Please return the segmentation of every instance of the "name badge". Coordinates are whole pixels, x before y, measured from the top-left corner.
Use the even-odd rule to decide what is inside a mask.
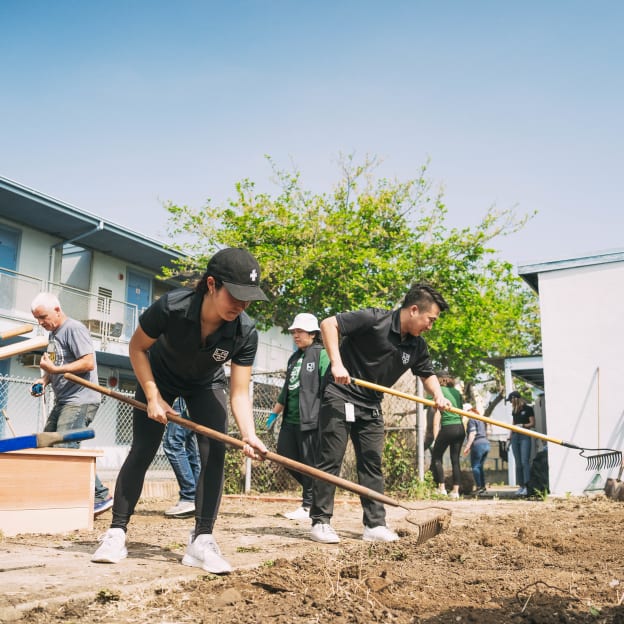
[[[346,422],[355,422],[354,407],[354,405],[350,403],[345,403],[344,405]]]

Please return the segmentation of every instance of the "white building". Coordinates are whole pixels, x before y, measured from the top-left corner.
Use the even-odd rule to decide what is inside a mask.
[[[547,406],[546,433],[551,437],[585,448],[621,450],[624,444],[624,332],[621,327],[624,304],[624,250],[576,258],[521,266],[517,272],[539,295],[541,318],[545,399]],[[617,476],[618,468],[586,471],[588,464],[579,451],[549,442],[550,489],[554,495],[579,494],[600,490],[608,476]]]

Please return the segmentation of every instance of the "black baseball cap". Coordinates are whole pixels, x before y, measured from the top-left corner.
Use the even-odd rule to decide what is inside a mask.
[[[226,248],[213,255],[207,266],[207,274],[221,280],[228,291],[233,297],[241,301],[269,300],[259,286],[260,278],[260,267],[257,261],[247,250],[240,248]]]
[[[505,402],[511,401],[514,398],[522,398],[519,392],[517,391],[512,391],[507,397],[505,400]]]

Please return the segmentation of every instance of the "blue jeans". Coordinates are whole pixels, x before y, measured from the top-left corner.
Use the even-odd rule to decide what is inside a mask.
[[[515,463],[516,480],[518,485],[524,487],[528,484],[530,477],[530,457],[532,445],[532,441],[530,437],[516,432],[512,432],[511,439],[511,445],[514,457]]]
[[[67,431],[85,428],[89,426],[94,419],[97,411],[99,407],[99,403],[77,405],[56,403],[49,415],[44,428],[45,432]],[[102,483],[97,474],[95,476],[95,504],[105,501],[109,498],[109,490]],[[80,442],[75,441],[54,445],[58,447],[73,448],[80,448]]]
[[[481,441],[472,444],[470,451],[471,466],[475,483],[478,489],[484,488],[485,486],[484,464],[490,449],[490,445],[488,441]]]
[[[169,460],[179,485],[179,500],[195,502],[196,486],[200,472],[200,462],[196,436],[194,432],[173,422],[169,422],[166,427],[163,442],[163,451]]]

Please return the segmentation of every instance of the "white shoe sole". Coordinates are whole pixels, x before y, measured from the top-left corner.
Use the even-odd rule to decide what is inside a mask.
[[[178,512],[174,513],[164,512],[164,516],[171,518],[185,518],[192,517],[195,513],[195,509],[193,509],[188,511],[182,512]]]
[[[193,567],[200,567],[200,569],[203,565],[203,560],[198,559],[188,554],[185,554],[182,560],[182,564],[186,566]]]
[[[115,557],[103,555],[98,556],[96,551],[91,558],[91,562],[100,563],[106,563],[115,564],[119,562],[127,557],[127,549],[123,548],[125,549],[120,553],[118,557]]]
[[[186,553],[182,560],[182,564],[191,567],[197,567],[201,568],[206,571],[215,574],[227,574],[231,572],[232,568],[229,564],[225,565],[219,565],[211,566],[205,563],[205,561],[197,558],[187,553]]]
[[[335,544],[340,543],[340,539],[337,535],[324,537],[319,537],[311,533],[310,532],[309,536],[311,540],[318,543],[331,544]]]

